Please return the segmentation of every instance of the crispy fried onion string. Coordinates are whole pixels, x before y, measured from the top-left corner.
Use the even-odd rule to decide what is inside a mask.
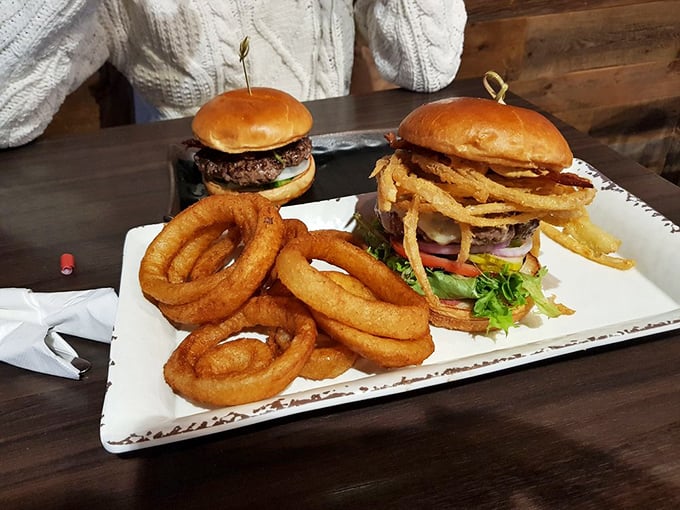
[[[554,241],[582,256],[601,264],[621,270],[626,270],[635,266],[635,260],[608,255],[619,247],[620,241],[591,223],[588,218],[584,217],[566,224],[561,230],[545,222],[541,222],[541,231]]]
[[[594,188],[568,186],[555,183],[554,193],[547,195],[542,195],[535,184],[545,184],[539,177],[531,178],[525,178],[521,182],[530,188],[525,190],[513,188],[511,184],[512,179],[505,179],[504,183],[492,174],[487,175],[481,172],[474,166],[456,158],[452,166],[445,165],[429,157],[417,154],[412,154],[411,161],[425,171],[438,176],[443,182],[462,183],[481,191],[480,196],[475,198],[482,203],[487,202],[489,197],[507,204],[514,204],[521,207],[517,210],[555,211],[573,209],[590,203],[596,194]]]
[[[417,230],[419,215],[420,198],[417,194],[411,202],[403,220],[404,234],[403,243],[404,249],[419,283],[422,282],[421,287],[428,304],[432,307],[439,305],[439,299],[434,293],[428,280],[420,254],[420,250],[417,241]]]
[[[317,333],[315,322],[302,304],[291,298],[262,296],[252,298],[241,308],[227,319],[217,324],[206,324],[196,329],[186,337],[172,354],[164,367],[165,380],[175,392],[201,405],[214,406],[236,405],[272,397],[285,389],[299,374],[311,355],[316,341]],[[252,331],[257,332],[259,327],[267,329],[281,328],[291,336],[286,350],[274,349],[266,343],[255,338],[232,338],[238,333]]]
[[[504,168],[502,172],[490,171],[480,163],[450,156],[448,164],[443,163],[441,157],[399,149],[392,156],[387,156],[378,161],[372,175],[378,182],[377,207],[383,211],[397,210],[409,217],[410,229],[405,224],[405,247],[410,244],[409,259],[418,261],[415,237],[418,213],[437,212],[459,223],[461,230],[461,247],[457,260],[464,263],[467,259],[472,239],[472,227],[490,227],[522,223],[537,219],[541,220],[542,230],[558,243],[594,261],[621,269],[626,269],[634,265],[634,261],[608,255],[618,248],[617,239],[590,223],[585,207],[593,201],[596,191],[588,179],[566,172],[559,174],[547,171],[518,172],[515,178],[511,168]],[[419,270],[417,262],[414,267],[418,280],[429,301],[433,301],[424,272]]]
[[[271,269],[284,236],[284,224],[275,205],[268,200],[254,194],[207,197],[181,212],[159,233],[149,246],[141,262],[139,276],[140,284],[144,294],[156,301],[160,309],[169,319],[179,323],[196,324],[219,320],[233,313],[259,288]],[[173,280],[169,277],[168,272],[175,259],[194,238],[214,238],[216,231],[222,228],[237,228],[244,248],[231,265],[191,281],[187,278],[196,260],[195,251],[191,248],[192,256],[183,256],[183,263],[174,263]],[[230,253],[235,241],[231,240],[222,246],[222,254]]]

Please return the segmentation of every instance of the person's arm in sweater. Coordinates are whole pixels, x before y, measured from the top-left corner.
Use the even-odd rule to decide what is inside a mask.
[[[0,19],[0,148],[23,145],[38,137],[46,128],[60,107],[66,96],[80,85],[107,60],[107,48],[97,24],[97,9],[99,2],[90,0],[3,0],[2,9],[3,15]]]
[[[369,46],[377,70],[384,79],[406,89],[423,92],[433,92],[443,88],[452,82],[459,68],[463,49],[464,31],[467,17],[463,0],[356,0],[355,5],[355,14],[357,29]]]

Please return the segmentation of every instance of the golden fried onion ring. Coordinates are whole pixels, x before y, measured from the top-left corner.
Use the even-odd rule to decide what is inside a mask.
[[[424,336],[428,330],[428,307],[423,298],[414,292],[393,272],[362,249],[334,235],[320,232],[312,232],[288,242],[278,255],[275,267],[276,274],[282,282],[296,297],[315,310],[330,318],[375,335],[400,339],[409,339]],[[322,260],[343,269],[363,282],[380,300],[375,301],[356,296],[344,289],[310,264],[313,259]]]
[[[429,333],[419,338],[413,339],[392,339],[369,334],[329,318],[318,312],[311,310],[318,327],[359,355],[384,367],[389,368],[420,364],[434,352],[434,343]],[[334,271],[330,271],[325,273],[330,279],[352,294],[371,301],[377,301],[377,297],[360,281],[351,275]]]
[[[194,266],[196,262],[202,255],[220,236],[227,226],[221,224],[217,224],[206,228],[195,237],[187,242],[173,258],[168,271],[168,280],[173,283],[180,283],[186,281],[187,277],[187,271]]]
[[[330,337],[319,329],[314,350],[300,372],[299,376],[311,380],[320,380],[334,378],[344,373],[352,367],[358,358],[358,354]],[[286,350],[290,345],[291,338],[288,333],[279,328],[267,339],[269,345],[276,350]]]
[[[206,406],[231,406],[265,399],[280,393],[297,377],[313,351],[317,335],[316,325],[306,309],[296,299],[268,296],[254,297],[228,319],[216,324],[206,324],[196,329],[185,338],[171,355],[164,367],[165,380],[175,392],[194,402]],[[290,345],[278,355],[265,342],[252,338],[241,338],[223,342],[239,332],[255,330],[258,326],[268,328],[281,328],[291,335]]]
[[[359,357],[358,353],[353,351],[344,345],[326,336],[318,335],[316,346],[307,362],[303,367],[300,373],[300,377],[312,380],[332,379],[341,375],[351,368]]]
[[[325,331],[332,337],[350,348],[361,356],[387,368],[394,368],[420,364],[434,352],[434,344],[429,329],[424,335],[411,339],[395,339],[371,334],[326,316],[312,309],[313,316],[319,327]]]
[[[140,265],[139,280],[144,293],[158,302],[159,308],[169,319],[179,323],[196,324],[218,320],[227,316],[240,307],[261,285],[273,265],[284,235],[284,225],[276,206],[269,201],[255,194],[209,196],[181,212],[165,226],[148,247]],[[216,224],[238,227],[243,239],[243,250],[234,263],[210,275],[190,281],[172,282],[168,276],[168,270],[175,256],[189,241]]]
[[[222,269],[229,259],[233,257],[241,242],[241,233],[238,228],[234,227],[228,230],[218,239],[198,256],[190,272],[189,279],[194,280],[208,276]]]

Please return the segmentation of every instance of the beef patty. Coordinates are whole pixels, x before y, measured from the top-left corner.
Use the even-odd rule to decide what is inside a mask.
[[[492,227],[471,227],[472,235],[471,246],[486,246],[511,242],[519,244],[531,237],[539,225],[539,221],[536,219],[524,223],[512,224],[508,224]],[[404,234],[403,222],[401,216],[395,211],[386,212],[378,211],[379,218],[382,225],[386,232],[397,237],[402,237]],[[455,237],[457,231],[457,241],[460,242],[460,227],[451,219],[451,233]],[[418,237],[425,241],[433,241],[419,228],[417,232]]]
[[[196,141],[191,141],[190,145],[201,147],[194,157],[195,163],[206,179],[224,182],[242,186],[265,184],[274,180],[284,168],[300,164],[310,157],[312,149],[312,143],[308,136],[282,147],[266,151],[255,151],[236,154],[226,153],[206,147]]]

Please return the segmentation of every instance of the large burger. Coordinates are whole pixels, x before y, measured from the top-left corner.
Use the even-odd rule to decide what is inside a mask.
[[[307,108],[291,95],[277,89],[253,87],[229,91],[217,96],[202,106],[193,119],[192,130],[195,138],[190,144],[199,148],[194,157],[208,194],[217,194],[245,192],[258,192],[278,204],[283,204],[303,194],[313,183],[315,171],[311,140],[308,135],[314,121]]]
[[[507,330],[537,305],[540,311],[552,317],[572,311],[543,296],[541,279],[545,272],[536,257],[539,226],[541,219],[555,223],[583,213],[583,206],[591,200],[594,192],[589,181],[563,170],[572,164],[572,153],[564,137],[548,119],[534,111],[476,98],[453,98],[423,105],[412,112],[400,123],[397,136],[387,136],[396,152],[379,160],[374,171],[378,189],[376,209],[379,224],[373,232],[371,251],[396,271],[418,292],[425,295],[430,306],[432,325],[464,331]]]

